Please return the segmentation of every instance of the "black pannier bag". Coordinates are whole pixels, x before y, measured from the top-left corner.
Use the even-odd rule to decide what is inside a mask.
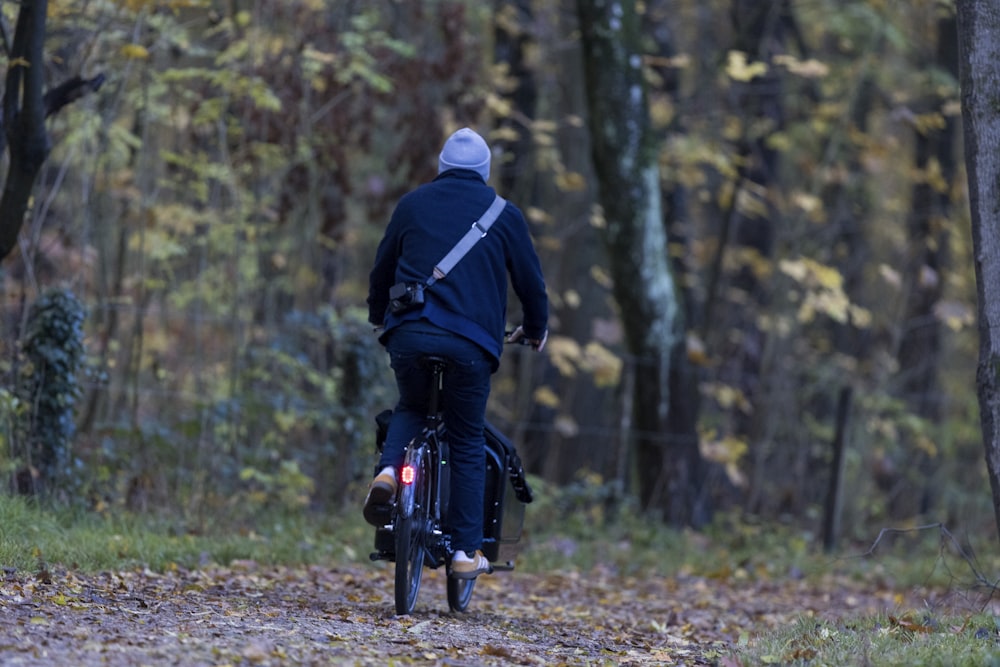
[[[512,443],[491,424],[487,421],[485,430],[486,444],[486,467],[484,501],[484,530],[483,553],[497,569],[512,569],[518,551],[517,544],[522,534],[525,512],[525,504],[532,502],[532,492],[527,483],[521,461]]]

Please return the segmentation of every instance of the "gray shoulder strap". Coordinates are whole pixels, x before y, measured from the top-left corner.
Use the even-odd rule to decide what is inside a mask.
[[[507,201],[497,194],[494,201],[486,211],[477,221],[473,222],[471,228],[435,267],[432,276],[425,282],[428,286],[445,277],[455,265],[481,238],[485,237],[489,229],[503,210]]]

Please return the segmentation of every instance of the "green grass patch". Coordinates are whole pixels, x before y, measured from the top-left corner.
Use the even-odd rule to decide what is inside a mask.
[[[346,516],[329,517],[301,512],[261,513],[253,527],[229,524],[224,518],[196,532],[185,530],[177,519],[117,512],[96,513],[40,506],[37,502],[16,497],[0,496],[0,567],[32,571],[44,565],[59,566],[86,572],[143,567],[161,572],[173,566],[193,568],[210,564],[226,565],[238,560],[252,560],[264,564],[314,564],[358,559],[360,542],[364,531],[363,522]]]
[[[733,656],[741,665],[851,665],[929,667],[979,667],[1000,665],[1000,650],[997,618],[986,613],[967,618],[939,617],[928,611],[919,615],[909,614],[900,617],[885,615],[839,624],[803,620],[783,631],[765,635],[740,646]]]

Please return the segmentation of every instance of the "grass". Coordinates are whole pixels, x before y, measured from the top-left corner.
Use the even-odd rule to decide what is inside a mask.
[[[535,573],[567,568],[587,571],[599,566],[625,576],[682,574],[716,579],[779,578],[820,579],[833,573],[890,587],[928,586],[947,587],[959,580],[971,580],[982,570],[1000,570],[1000,560],[994,557],[989,563],[968,562],[953,538],[942,529],[902,531],[883,537],[872,554],[870,542],[845,546],[838,554],[828,555],[819,550],[814,535],[792,526],[760,523],[727,514],[700,532],[675,530],[648,519],[627,502],[614,505],[603,490],[591,486],[554,489],[533,478],[537,501],[529,506],[519,546],[517,569]],[[254,560],[264,564],[331,564],[341,562],[368,562],[373,534],[354,507],[335,514],[284,510],[256,511],[238,518],[221,514],[213,521],[200,520],[193,531],[179,518],[110,511],[94,512],[41,506],[32,500],[0,494],[0,567],[31,570],[40,560],[88,572],[140,566],[159,571],[174,565],[194,567],[208,563],[225,565],[234,560]],[[362,498],[362,487],[353,495]]]
[[[265,564],[314,564],[358,559],[362,533],[368,538],[363,522],[349,517],[320,517],[299,513],[277,513],[262,516],[253,530],[219,521],[212,530],[195,533],[183,531],[170,519],[126,514],[94,513],[46,508],[20,498],[0,496],[0,567],[31,571],[45,565],[56,565],[85,572],[143,567],[161,572],[173,566],[192,568],[209,564],[227,565],[235,560],[252,560]]]
[[[838,625],[803,620],[785,631],[764,636],[739,647],[733,656],[746,665],[846,665],[936,667],[983,667],[1000,665],[997,618],[987,613],[965,619],[938,618],[929,613],[918,618],[910,616],[903,617],[881,616]]]

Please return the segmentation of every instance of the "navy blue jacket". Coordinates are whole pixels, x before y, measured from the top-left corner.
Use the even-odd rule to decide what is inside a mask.
[[[498,361],[501,355],[507,315],[508,279],[522,306],[525,337],[537,340],[542,338],[547,328],[548,302],[541,267],[521,211],[509,202],[487,233],[454,267],[447,276],[426,289],[424,308],[397,316],[387,312],[390,286],[399,282],[425,282],[435,266],[494,201],[495,193],[475,171],[454,168],[441,174],[435,180],[419,187],[402,198],[394,211],[376,254],[374,266],[369,277],[369,322],[386,327],[380,341],[400,322],[423,317],[433,324],[476,342]]]

